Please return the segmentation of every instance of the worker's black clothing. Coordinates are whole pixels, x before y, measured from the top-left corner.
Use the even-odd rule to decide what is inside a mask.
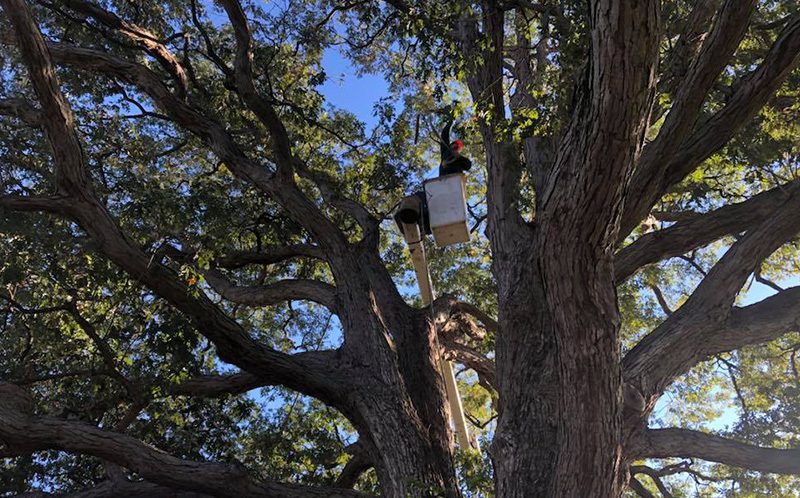
[[[460,155],[450,162],[444,162],[440,165],[439,172],[439,176],[442,176],[455,173],[462,173],[469,170],[471,167],[471,161],[467,158]]]
[[[439,169],[439,176],[456,173],[462,173],[471,169],[471,161],[467,158],[461,155],[457,155],[450,149],[450,129],[452,125],[452,118],[446,124],[441,133],[441,140],[440,145],[441,161]]]

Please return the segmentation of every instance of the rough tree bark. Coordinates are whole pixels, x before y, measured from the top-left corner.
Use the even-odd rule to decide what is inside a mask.
[[[657,1],[620,4],[593,2],[591,6],[592,46],[584,84],[569,127],[537,197],[537,214],[533,224],[504,228],[508,219],[501,213],[490,211],[489,231],[499,289],[499,327],[497,355],[500,400],[498,432],[492,447],[499,496],[617,496],[622,489],[624,474],[621,443],[622,395],[618,339],[619,319],[614,289],[612,259],[624,199],[623,191],[639,153],[653,96],[659,27]],[[492,154],[497,148],[489,147],[490,186],[490,205],[509,201],[496,194],[492,183],[507,180],[511,155]],[[484,139],[489,143],[497,140],[487,128]],[[473,87],[473,97],[479,89],[478,81]]]
[[[374,466],[385,497],[459,496],[445,391],[438,367],[441,350],[477,371],[485,385],[498,391],[499,422],[491,449],[498,497],[619,497],[626,483],[645,494],[642,484],[626,475],[632,458],[692,456],[774,472],[797,472],[796,451],[760,448],[683,430],[646,430],[647,415],[670,382],[708,356],[772,339],[798,327],[799,289],[791,289],[745,309],[733,307],[735,295],[758,263],[800,231],[795,213],[800,203],[797,181],[738,204],[687,219],[619,250],[618,245],[668,189],[727,141],[746,118],[754,115],[800,60],[800,17],[792,17],[763,62],[720,112],[696,129],[695,122],[712,83],[738,46],[754,9],[754,1],[700,2],[676,52],[692,61],[674,61],[661,84],[679,88],[658,139],[644,146],[654,100],[660,36],[659,2],[595,0],[589,4],[590,47],[569,123],[552,154],[543,153],[544,142],[525,141],[521,153],[501,125],[507,120],[503,78],[506,13],[513,8],[550,11],[553,7],[525,2],[482,2],[480,19],[458,19],[448,33],[464,52],[481,62],[469,68],[466,82],[481,116],[480,131],[486,152],[488,229],[499,304],[497,322],[469,305],[442,298],[430,312],[406,305],[378,253],[379,221],[358,203],[343,198],[295,155],[290,137],[270,96],[261,93],[254,80],[252,37],[245,12],[238,0],[221,0],[236,39],[232,65],[209,53],[242,104],[269,131],[271,170],[246,153],[223,124],[191,104],[192,84],[180,60],[148,31],[87,0],[69,0],[64,3],[154,57],[173,84],[171,88],[153,68],[100,50],[45,41],[24,0],[1,0],[41,108],[16,98],[0,100],[0,112],[44,131],[52,149],[56,182],[54,196],[0,196],[0,208],[48,212],[77,222],[106,258],[183,314],[216,346],[220,359],[241,368],[241,374],[194,379],[172,388],[172,395],[213,396],[278,384],[324,401],[347,417],[360,433],[359,453],[339,482],[351,486],[361,471]],[[59,88],[54,63],[133,84],[171,121],[195,136],[241,180],[279,204],[313,238],[313,243],[220,257],[206,274],[209,285],[230,302],[260,307],[291,299],[313,300],[339,315],[345,343],[337,350],[288,355],[259,343],[203,294],[191,294],[169,263],[188,257],[173,247],[158,258],[142,250],[122,229],[94,191],[69,105]],[[34,415],[29,395],[14,385],[0,383],[0,438],[14,453],[53,448],[100,457],[137,473],[148,482],[103,485],[96,493],[168,493],[177,488],[217,496],[362,496],[354,491],[310,488],[252,480],[231,466],[180,460],[117,432]],[[622,359],[615,286],[642,267],[743,230],[748,233],[727,252],[690,299]],[[286,280],[260,287],[239,287],[219,270],[284,261],[298,256],[326,261],[334,281]],[[471,315],[496,334],[496,364],[437,328],[451,312]],[[314,182],[325,204],[345,213],[357,222],[364,237],[354,243],[297,183],[298,177]],[[520,178],[525,167],[534,167],[536,215],[524,220],[517,207]],[[516,52],[522,80],[536,80],[528,55]],[[405,15],[420,15],[406,1],[386,2]],[[531,97],[521,94],[511,107],[530,105]],[[467,332],[475,325],[471,318],[459,322]],[[721,2],[716,23],[709,29],[710,17]]]

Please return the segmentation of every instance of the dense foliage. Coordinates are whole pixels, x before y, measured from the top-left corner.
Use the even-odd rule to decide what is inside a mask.
[[[380,222],[380,258],[409,305],[421,305],[406,250],[390,217],[395,206],[438,167],[437,132],[451,113],[474,166],[468,178],[471,243],[445,249],[429,248],[434,289],[495,317],[499,304],[487,226],[487,149],[481,128],[495,113],[471,93],[468,80],[482,65],[493,40],[480,36],[472,53],[454,39],[460,25],[493,9],[504,9],[505,45],[502,84],[509,119],[493,124],[497,138],[518,148],[535,140],[545,163],[552,162],[576,105],[592,36],[587,2],[344,2],[329,0],[244,3],[252,42],[252,74],[256,91],[273,107],[291,145],[297,189],[355,245],[369,231],[345,204],[355,200]],[[198,322],[159,289],[110,258],[103,241],[74,216],[17,208],[9,202],[0,209],[0,379],[30,391],[37,414],[124,433],[183,460],[223,462],[245,470],[253,479],[316,486],[347,486],[374,494],[382,490],[370,463],[347,466],[360,458],[354,422],[328,403],[279,382],[254,379],[207,391],[202,381],[239,373]],[[73,113],[90,186],[130,242],[184,285],[187,299],[205,300],[240,325],[255,342],[285,354],[334,350],[347,342],[345,324],[327,294],[338,283],[313,233],[282,202],[246,180],[201,136],[148,94],[139,81],[53,50],[56,77]],[[47,42],[86,48],[138,63],[165,83],[170,93],[222,127],[258,168],[270,173],[281,170],[273,129],[237,89],[237,34],[223,6],[193,0],[150,2],[130,0],[28,2],[34,19]],[[766,340],[710,356],[674,380],[649,415],[649,427],[686,427],[762,447],[800,448],[800,330],[795,327]],[[775,189],[794,189],[800,174],[800,76],[794,62],[771,97],[701,164],[669,189],[619,247]],[[52,119],[34,88],[5,4],[0,23],[0,185],[4,198],[53,196],[60,179],[43,121]],[[717,237],[633,271],[617,288],[623,355],[679,308],[750,225],[738,227],[734,226]],[[800,479],[787,473],[759,472],[696,458],[644,458],[633,462],[631,496],[800,496]],[[89,452],[0,445],[0,495],[79,492],[113,479],[138,480],[138,475]],[[645,143],[654,141],[668,116],[696,50],[714,26],[714,14],[736,2],[661,1],[658,82]],[[793,1],[759,1],[731,59],[710,86],[693,126],[700,127],[726,106],[784,30],[797,29],[800,7]],[[455,356],[457,377],[471,431],[477,435],[479,451],[458,449],[455,461],[463,496],[495,496],[494,477],[489,448],[496,430],[498,393],[479,372]],[[800,284],[800,241],[794,236],[756,266],[736,300],[740,307]],[[389,89],[366,121],[324,97],[340,70],[386,80]],[[521,167],[515,206],[526,220],[536,219],[539,170]],[[465,345],[491,362],[494,358],[496,325],[477,316]]]

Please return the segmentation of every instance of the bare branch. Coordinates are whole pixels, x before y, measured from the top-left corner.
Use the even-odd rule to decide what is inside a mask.
[[[144,49],[158,61],[161,65],[175,80],[177,84],[178,98],[185,99],[189,86],[188,76],[177,58],[153,33],[141,27],[123,20],[113,13],[92,2],[81,0],[65,0],[66,5],[76,11],[91,17],[99,22],[123,35],[138,46]]]
[[[737,365],[719,355],[717,357],[717,362],[722,364],[727,371],[741,408],[742,414],[741,423],[745,426],[750,423],[752,414],[749,408],[736,376]]]
[[[681,255],[708,244],[726,235],[738,233],[748,230],[767,219],[785,202],[788,197],[800,187],[800,179],[761,193],[745,201],[723,207],[709,213],[691,216],[666,229],[647,233],[617,253],[615,261],[615,279],[619,284],[640,268],[667,258]]]
[[[293,300],[308,300],[316,302],[335,312],[337,308],[336,297],[336,288],[326,283],[314,280],[296,279],[281,280],[271,284],[259,286],[239,286],[235,285],[217,270],[209,270],[204,272],[204,276],[213,289],[225,298],[236,303],[252,306],[267,306]]]
[[[640,473],[644,474],[650,477],[653,481],[661,494],[663,498],[674,498],[670,491],[666,486],[661,479],[659,472],[652,468],[645,466],[631,466],[631,472],[634,476]]]
[[[790,474],[800,474],[800,449],[783,449],[759,447],[710,434],[687,429],[671,428],[667,429],[649,429],[645,431],[639,453],[642,458],[668,458],[672,457],[695,458],[767,473]]]
[[[672,315],[673,312],[661,290],[657,285],[654,284],[649,286],[653,292],[659,304],[663,311],[667,316]]]
[[[110,376],[117,380],[125,389],[128,395],[135,405],[141,405],[145,403],[144,399],[144,395],[139,385],[127,378],[119,369],[115,353],[105,340],[98,333],[93,324],[82,315],[73,303],[66,308],[68,313],[95,345],[100,353],[102,360],[108,370]],[[140,408],[134,416],[142,409]]]
[[[629,487],[639,496],[642,498],[656,498],[642,483],[635,478],[636,477],[631,476],[629,483]]]
[[[778,292],[785,290],[780,286],[771,280],[763,276],[759,267],[754,273],[754,277],[755,281],[767,286]]]
[[[638,167],[630,185],[631,192],[636,192],[636,197],[631,199],[622,220],[620,237],[624,238],[646,214],[656,201],[673,185],[679,182],[702,162],[728,142],[732,136],[760,110],[784,80],[800,62],[800,15],[796,15],[781,33],[757,69],[743,81],[723,108],[680,142],[669,140],[673,147],[677,147],[677,153],[666,153],[659,157],[653,149]],[[676,136],[684,134],[676,132]]]

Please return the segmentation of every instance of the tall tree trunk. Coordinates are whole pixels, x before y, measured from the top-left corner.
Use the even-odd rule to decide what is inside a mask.
[[[565,257],[561,247],[549,247],[540,234],[537,254],[517,264],[525,269],[519,272],[516,287],[501,295],[497,357],[500,398],[500,419],[492,451],[497,479],[497,495],[505,498],[531,496],[583,497],[611,497],[619,495],[622,469],[620,463],[621,396],[618,345],[619,321],[608,263],[595,266],[578,265],[580,259],[588,256],[577,254]],[[592,269],[588,272],[575,270],[579,267]]]
[[[452,453],[452,434],[444,385],[438,366],[440,351],[433,324],[426,310],[419,310],[406,306],[392,306],[384,302],[372,308],[371,316],[362,316],[356,321],[342,324],[349,327],[361,327],[371,323],[371,330],[355,332],[351,328],[350,335],[369,338],[362,343],[348,345],[347,354],[354,370],[352,403],[362,419],[360,431],[369,442],[368,447],[381,484],[383,496],[400,498],[437,496],[458,497],[459,493]]]
[[[449,438],[440,424],[428,424],[409,403],[408,398],[385,386],[379,389],[373,388],[362,391],[366,423],[371,437],[371,446],[375,449],[370,453],[382,488],[382,496],[395,498],[439,496],[459,497],[453,461],[450,451]]]
[[[490,177],[487,199],[490,205],[489,231],[499,295],[499,330],[497,336],[497,361],[501,406],[497,432],[492,452],[495,463],[497,494],[503,498],[533,496],[612,498],[620,495],[624,471],[621,461],[622,394],[619,343],[619,317],[611,263],[627,184],[642,145],[654,93],[655,67],[658,59],[659,1],[628,2],[592,1],[589,8],[593,44],[576,95],[571,121],[560,140],[554,164],[537,177],[536,212],[533,222],[513,224],[514,197],[506,193],[510,166],[516,159],[493,145],[497,136],[486,124],[484,133]]]

